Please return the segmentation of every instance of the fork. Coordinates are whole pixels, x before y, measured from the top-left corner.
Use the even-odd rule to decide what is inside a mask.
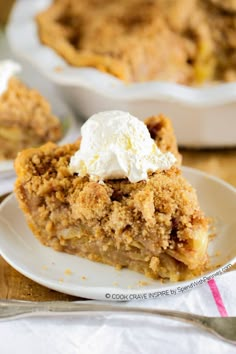
[[[172,319],[190,323],[215,335],[223,340],[232,344],[236,344],[236,317],[209,317],[185,312],[164,310],[160,309],[150,309],[139,307],[129,307],[119,304],[107,303],[91,301],[80,301],[72,302],[60,301],[38,302],[15,300],[0,300],[0,320],[15,319],[21,317],[40,315],[45,315],[55,313],[61,314],[64,313],[72,313],[76,314],[87,313],[102,313],[106,312],[115,313],[132,313],[136,315],[148,314],[149,315],[158,315]]]

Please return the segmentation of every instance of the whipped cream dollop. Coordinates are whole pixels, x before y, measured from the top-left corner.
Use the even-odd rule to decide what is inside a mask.
[[[17,63],[11,60],[2,60],[4,61],[0,61],[0,95],[1,95],[7,90],[8,86],[9,79],[15,74],[21,71],[21,66]]]
[[[153,140],[145,124],[137,118],[131,115],[127,112],[119,111],[105,111],[93,115],[85,122],[81,129],[82,138],[80,148],[71,158],[70,163],[70,170],[82,177],[88,175],[90,180],[99,181],[110,179],[128,178],[130,182],[134,183],[139,181],[148,179],[148,173],[171,168],[177,159],[170,152],[162,153]]]

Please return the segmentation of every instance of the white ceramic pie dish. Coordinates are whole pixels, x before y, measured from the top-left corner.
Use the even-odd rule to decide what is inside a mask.
[[[91,68],[75,68],[70,66],[59,56],[54,51],[40,43],[34,18],[37,13],[48,7],[52,0],[40,0],[36,1],[22,0],[17,2],[12,12],[7,32],[8,39],[11,47],[15,54],[30,63],[55,84],[63,94],[65,99],[82,117],[86,118],[96,112],[111,109],[118,109],[128,111],[141,119],[160,112],[170,116],[173,122],[179,145],[190,147],[225,147],[236,146],[236,83],[220,84],[202,88],[189,87],[173,83],[161,82],[134,83],[128,85],[112,76]],[[55,70],[56,66],[63,69],[59,72]]]

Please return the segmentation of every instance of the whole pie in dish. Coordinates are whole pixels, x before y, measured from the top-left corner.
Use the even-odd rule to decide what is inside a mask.
[[[94,67],[129,82],[140,82],[154,80],[171,81],[189,85],[196,85],[210,81],[231,81],[236,80],[236,5],[235,0],[220,1],[216,0],[128,0],[85,0],[54,0],[49,8],[37,15],[38,32],[41,42],[52,48],[70,64],[79,67]]]
[[[36,90],[27,88],[19,79],[13,77],[9,80],[7,89],[0,97],[0,160],[14,159],[18,152],[28,147],[33,147],[41,145],[48,141],[56,142],[62,137],[62,128],[59,119],[52,114],[50,105]]]
[[[150,130],[152,137],[162,150],[163,155],[173,153],[176,157],[176,162],[168,169],[163,169],[148,173],[148,179],[132,183],[126,178],[99,180],[93,180],[87,175],[81,176],[73,172],[69,167],[72,156],[81,149],[84,137],[73,144],[59,147],[52,143],[48,143],[39,148],[31,148],[20,153],[15,162],[17,177],[15,192],[21,208],[25,214],[29,226],[37,238],[45,245],[60,251],[87,258],[92,261],[100,262],[120,268],[125,267],[144,274],[149,277],[177,281],[198,275],[204,271],[207,260],[208,230],[208,221],[199,207],[196,192],[183,176],[179,167],[180,160],[170,121],[162,116],[155,116],[146,120],[147,126]],[[126,143],[131,144],[127,139]]]

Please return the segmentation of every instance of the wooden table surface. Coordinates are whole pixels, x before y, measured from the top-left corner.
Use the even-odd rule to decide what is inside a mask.
[[[59,300],[69,300],[76,299],[75,297],[60,293],[49,289],[38,284],[22,275],[10,266],[0,257],[0,298],[7,299],[36,300],[34,301]],[[187,166],[193,167],[217,176],[230,183],[236,187],[236,149],[221,149],[217,150],[200,150],[202,151],[194,150],[182,150],[181,152],[183,156],[183,164]],[[6,24],[7,16],[14,1],[14,0],[0,0],[0,26]]]
[[[72,300],[77,298],[60,293],[46,288],[25,277],[11,267],[0,257],[0,298],[30,300],[40,301],[53,300]],[[193,150],[182,150],[183,160],[184,165],[197,168],[203,171],[209,172],[213,175],[217,176],[230,183],[236,187],[236,149],[224,150],[201,151]]]

